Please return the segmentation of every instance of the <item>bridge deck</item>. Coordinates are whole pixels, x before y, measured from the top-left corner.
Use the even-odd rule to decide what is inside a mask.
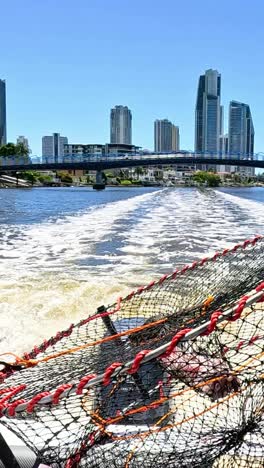
[[[115,156],[100,157],[100,156],[83,157],[83,160],[76,161],[74,154],[71,158],[67,157],[68,161],[57,163],[51,162],[35,164],[15,164],[9,165],[0,163],[0,171],[4,172],[33,170],[37,171],[50,170],[75,170],[79,169],[84,170],[92,170],[99,171],[109,169],[115,169],[128,167],[145,166],[187,165],[219,165],[245,167],[251,167],[264,169],[264,160],[248,159],[229,159],[212,157],[196,156],[162,155],[136,155],[127,157]]]

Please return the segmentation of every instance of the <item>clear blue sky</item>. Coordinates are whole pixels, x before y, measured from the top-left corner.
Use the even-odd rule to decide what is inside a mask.
[[[8,141],[14,141],[19,134],[28,136],[33,154],[41,154],[41,137],[58,131],[73,143],[104,143],[109,141],[109,112],[111,107],[118,104],[129,106],[133,114],[133,143],[153,149],[153,123],[156,118],[168,118],[180,127],[181,149],[192,149],[194,142],[194,110],[198,78],[207,68],[216,68],[222,75],[222,102],[225,107],[225,124],[227,129],[227,117],[228,103],[232,98],[250,104],[254,121],[256,136],[255,151],[264,151],[263,121],[264,117],[264,71],[263,32],[264,0],[191,0],[187,1],[169,0],[15,0],[7,2],[1,1],[0,55],[0,78],[7,80],[7,107]]]

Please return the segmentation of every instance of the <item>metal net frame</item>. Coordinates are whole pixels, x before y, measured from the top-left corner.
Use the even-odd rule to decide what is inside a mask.
[[[122,468],[157,467],[264,467],[264,379],[264,237],[257,237],[198,261],[135,290],[112,305],[99,307],[96,313],[52,337],[21,357],[8,353],[0,357],[2,368],[0,375],[0,424],[12,431],[37,454],[39,460],[52,467]]]

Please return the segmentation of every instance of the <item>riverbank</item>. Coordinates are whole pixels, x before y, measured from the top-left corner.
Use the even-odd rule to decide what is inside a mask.
[[[210,188],[249,188],[260,187],[264,188],[264,183],[259,183],[252,184],[245,184],[241,183],[227,184],[223,183],[215,187],[208,187],[204,185],[185,184],[169,183],[171,184],[161,183],[133,184],[106,184],[104,188],[146,188],[150,187],[155,188],[155,187],[160,188],[199,188],[203,189]],[[80,184],[76,183],[66,184],[61,183],[39,184],[35,184],[26,186],[7,185],[0,182],[0,189],[28,188],[57,188],[77,187],[80,188],[92,188],[94,184]]]

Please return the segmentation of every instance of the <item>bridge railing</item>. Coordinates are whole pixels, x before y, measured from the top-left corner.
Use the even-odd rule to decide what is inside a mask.
[[[195,152],[186,150],[182,150],[178,152],[153,152],[149,153],[145,152],[135,153],[123,153],[115,154],[117,153],[103,154],[71,154],[56,158],[50,155],[44,156],[42,158],[42,163],[37,163],[43,165],[60,163],[97,162],[125,160],[129,160],[133,159],[137,160],[156,159],[170,159],[174,157],[180,160],[182,158],[202,158],[219,159],[224,164],[224,160],[247,160],[264,161],[264,153],[260,152],[251,155],[247,155],[243,153],[224,153],[220,152],[216,153],[212,152]],[[34,167],[34,163],[30,161],[27,157],[19,156],[0,156],[0,167],[12,166],[19,165],[19,166],[32,164],[32,170]]]

